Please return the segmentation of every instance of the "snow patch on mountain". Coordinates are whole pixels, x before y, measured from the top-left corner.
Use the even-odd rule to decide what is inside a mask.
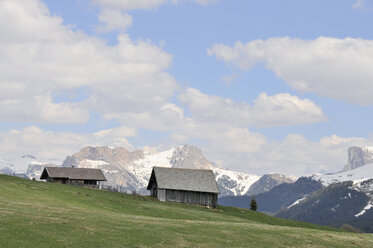
[[[238,172],[232,171],[217,167],[214,167],[213,170],[221,192],[221,196],[226,195],[234,195],[236,196],[241,195],[245,195],[249,189],[252,184],[259,180],[260,176]]]
[[[138,178],[142,185],[142,187],[146,187],[152,171],[152,168],[156,166],[157,167],[168,167],[168,168],[172,167],[170,161],[173,155],[175,148],[173,148],[159,153],[153,154],[145,154],[145,157],[142,159],[134,160],[133,163],[128,166],[128,170],[130,171]]]
[[[101,169],[105,168],[105,166],[109,165],[109,163],[105,161],[99,160],[95,160],[85,159],[80,162],[80,167],[87,168],[97,169]]]
[[[359,213],[354,216],[357,217],[358,217],[365,214],[366,211],[373,207],[373,178],[370,179],[364,180],[356,180],[351,188],[360,192],[362,192],[366,194],[368,196],[369,200],[367,204]]]
[[[373,178],[373,164],[367,164],[367,165],[351,170],[347,171],[343,171],[338,173],[330,174],[315,174],[311,175],[311,178],[315,180],[320,180],[324,186],[327,186],[333,183],[336,183],[346,181],[352,181],[356,182],[363,181],[368,179]]]
[[[365,206],[363,210],[354,216],[357,217],[358,217],[364,214],[365,214],[365,212],[373,207],[373,205],[370,201],[367,206]]]
[[[306,196],[300,199],[298,199],[293,203],[286,208],[288,209],[296,205],[297,205],[302,201],[306,199],[308,195],[306,195]]]

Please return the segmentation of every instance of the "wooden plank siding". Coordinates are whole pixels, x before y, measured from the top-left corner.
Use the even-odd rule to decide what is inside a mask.
[[[157,199],[160,201],[166,201],[166,190],[164,189],[158,189],[157,192]]]
[[[217,194],[213,193],[201,192],[187,191],[183,190],[163,189],[158,189],[158,200],[163,201],[177,202],[184,203],[201,205],[206,206],[216,207],[217,205]]]
[[[47,180],[47,182],[55,183],[60,184],[64,184],[77,186],[81,186],[89,188],[99,188],[99,185],[98,185],[96,180],[81,180],[62,178],[52,178],[48,177]]]

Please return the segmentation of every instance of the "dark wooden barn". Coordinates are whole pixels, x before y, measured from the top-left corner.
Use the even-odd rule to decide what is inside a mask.
[[[82,186],[92,188],[99,188],[99,183],[102,181],[107,181],[104,175],[100,169],[80,168],[53,167],[45,167],[40,178],[40,179],[47,180],[47,182],[51,182],[56,183],[73,185]]]
[[[215,208],[217,205],[218,194],[220,193],[212,170],[186,169],[175,168],[153,167],[152,173],[147,188],[150,192],[151,196],[155,197],[160,201],[169,201],[178,202],[208,206]]]

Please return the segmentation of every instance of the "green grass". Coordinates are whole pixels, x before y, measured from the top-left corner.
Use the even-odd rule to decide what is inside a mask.
[[[226,207],[220,207],[216,209],[208,209],[203,207],[176,203],[161,203],[149,197],[136,196],[110,192],[86,189],[78,187],[38,182],[8,176],[0,175],[0,247],[7,247],[185,247],[373,247],[373,236],[369,234],[361,234],[349,233],[336,229],[271,217],[264,214],[236,208]]]

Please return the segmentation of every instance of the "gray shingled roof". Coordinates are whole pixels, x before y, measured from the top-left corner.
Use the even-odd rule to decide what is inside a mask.
[[[54,178],[65,178],[74,179],[89,180],[106,181],[106,179],[104,175],[100,169],[81,168],[77,168],[55,167],[45,167],[41,176],[40,179],[47,179],[47,176]]]
[[[220,193],[212,170],[188,169],[175,168],[153,167],[153,171],[156,181],[158,188],[165,189],[183,190],[190,191],[203,192],[216,193]]]

